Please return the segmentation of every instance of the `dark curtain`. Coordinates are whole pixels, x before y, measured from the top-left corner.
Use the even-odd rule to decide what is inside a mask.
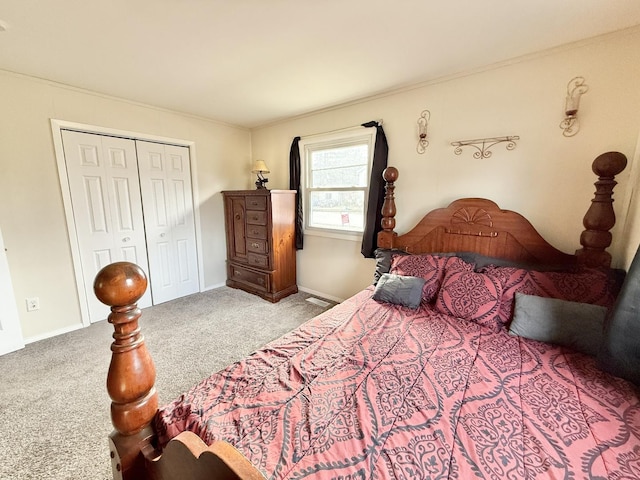
[[[362,255],[366,258],[374,258],[374,252],[376,248],[377,240],[377,234],[381,231],[382,209],[385,193],[382,173],[387,166],[388,156],[388,145],[386,137],[382,127],[375,120],[361,125],[364,127],[375,127],[377,131],[376,136],[369,189],[369,197],[367,203],[366,221],[363,236],[361,250]]]
[[[300,184],[301,180],[301,165],[299,149],[299,142],[301,137],[295,137],[292,143],[290,151],[290,183],[289,188],[296,191],[295,199],[296,203],[295,228],[295,245],[297,251],[303,249],[303,216],[302,203],[301,188]]]

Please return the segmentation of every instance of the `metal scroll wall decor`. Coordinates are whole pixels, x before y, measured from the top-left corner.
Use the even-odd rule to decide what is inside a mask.
[[[418,143],[416,149],[419,154],[424,154],[429,144],[427,139],[428,127],[428,123],[430,119],[430,110],[423,110],[420,116],[417,121],[418,127]]]
[[[501,137],[496,137],[457,141],[451,142],[451,145],[455,147],[454,153],[459,156],[462,152],[462,148],[469,146],[475,148],[476,150],[473,154],[474,159],[485,159],[491,157],[492,153],[490,149],[494,146],[501,143],[506,143],[506,149],[510,151],[516,147],[516,141],[521,138],[518,136],[505,136]]]
[[[578,133],[579,129],[579,123],[577,117],[581,96],[588,91],[589,86],[585,84],[585,78],[578,76],[570,80],[567,86],[567,94],[565,102],[565,118],[559,125],[562,130],[565,137],[571,137]]]

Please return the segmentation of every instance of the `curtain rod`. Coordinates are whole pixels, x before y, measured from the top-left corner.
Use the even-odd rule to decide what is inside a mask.
[[[363,128],[361,123],[360,125],[355,125],[332,130],[328,131],[315,133],[306,135],[300,136],[301,139],[305,139],[310,138],[315,136],[326,135],[334,133],[342,132],[359,128]],[[376,119],[372,121],[376,121],[379,126],[383,125],[383,119]],[[367,121],[362,123],[368,123]]]

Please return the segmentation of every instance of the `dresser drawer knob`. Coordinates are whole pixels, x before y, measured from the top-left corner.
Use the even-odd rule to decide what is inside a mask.
[[[251,244],[251,247],[256,249],[259,248],[260,245],[257,243],[255,242]]]

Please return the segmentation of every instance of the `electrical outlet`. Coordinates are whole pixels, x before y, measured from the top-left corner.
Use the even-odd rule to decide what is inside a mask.
[[[39,301],[39,297],[31,297],[26,299],[27,311],[34,311],[39,310],[40,306]]]

